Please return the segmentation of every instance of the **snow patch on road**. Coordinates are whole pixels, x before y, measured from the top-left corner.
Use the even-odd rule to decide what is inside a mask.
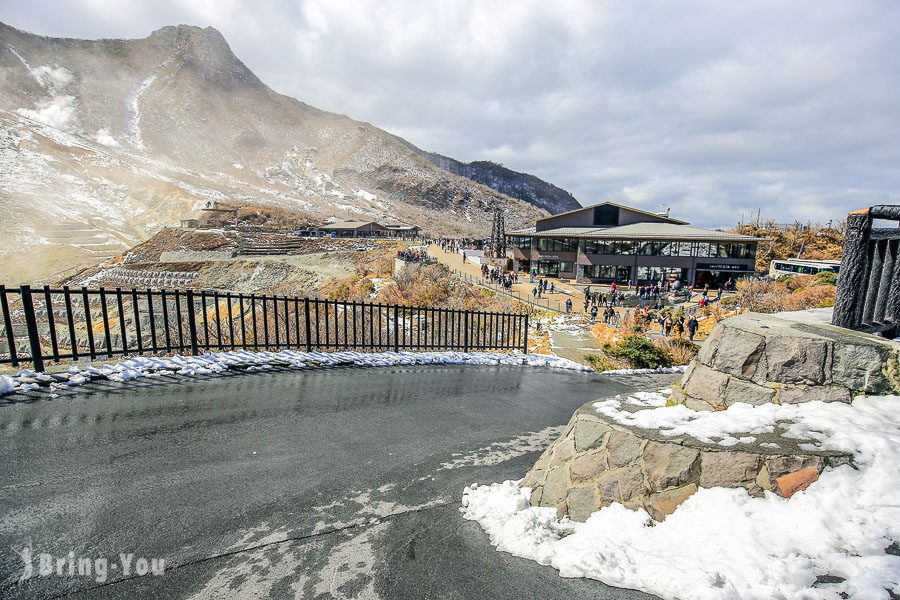
[[[449,461],[442,463],[438,470],[454,469],[463,467],[497,465],[527,453],[544,450],[563,432],[566,426],[552,426],[536,432],[529,432],[503,442],[497,442],[485,447],[474,450],[464,455],[456,455]]]
[[[470,486],[464,490],[461,509],[464,518],[479,522],[496,549],[554,567],[565,577],[589,577],[614,586],[638,589],[667,598],[718,600],[737,598],[887,598],[886,589],[900,594],[900,557],[886,552],[900,537],[900,396],[859,397],[851,404],[813,402],[788,406],[770,405],[737,409],[741,427],[767,427],[766,423],[781,421],[800,438],[814,440],[819,448],[854,454],[854,464],[825,469],[817,483],[787,499],[766,491],[765,497],[753,498],[743,489],[701,488],[662,523],[653,522],[644,510],[632,511],[617,503],[596,512],[584,523],[557,520],[555,508],[530,507],[530,488],[519,488],[516,481]],[[657,422],[658,426],[690,427],[693,436],[711,422],[678,418]],[[727,420],[736,405],[721,413],[703,413]],[[749,419],[741,412],[753,410],[762,418]],[[836,578],[830,584],[817,578],[826,575]],[[721,423],[714,423],[719,431],[732,430]],[[679,412],[676,407],[656,410]]]

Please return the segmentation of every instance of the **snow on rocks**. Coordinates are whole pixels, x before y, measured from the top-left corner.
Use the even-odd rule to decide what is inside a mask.
[[[900,536],[900,421],[900,396],[873,396],[855,398],[851,404],[815,402],[788,406],[767,405],[705,414],[698,420],[679,417],[682,407],[652,408],[640,414],[667,411],[677,417],[647,425],[714,437],[733,429],[724,419],[743,421],[742,427],[763,429],[778,423],[797,439],[809,440],[815,448],[852,454],[854,462],[825,468],[813,485],[786,498],[768,491],[755,498],[742,488],[700,487],[662,522],[654,522],[646,510],[614,503],[591,514],[584,523],[557,519],[556,508],[530,506],[531,489],[513,481],[466,487],[462,501],[463,517],[478,522],[498,549],[554,567],[565,577],[590,577],[611,585],[638,589],[667,598],[729,599],[734,598],[883,598],[900,593],[900,556],[895,552]],[[740,410],[753,411],[753,417],[740,414]]]
[[[306,352],[287,350],[276,352],[252,352],[247,349],[194,356],[150,357],[141,355],[109,365],[81,367],[73,366],[63,373],[54,375],[36,374],[29,370],[22,370],[15,377],[3,376],[0,380],[0,395],[37,388],[42,383],[56,382],[68,386],[81,385],[95,379],[105,379],[121,382],[131,381],[143,377],[158,377],[163,375],[206,376],[218,374],[237,369],[252,371],[270,369],[275,367],[298,368],[345,366],[374,367],[465,364],[472,365],[516,365],[553,368],[589,372],[590,368],[565,358],[533,354],[505,354],[482,352],[394,352],[366,353],[350,351],[340,352]]]

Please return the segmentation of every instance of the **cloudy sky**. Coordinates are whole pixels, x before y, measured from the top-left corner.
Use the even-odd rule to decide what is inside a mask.
[[[368,121],[425,148],[466,161],[488,159],[532,173],[572,192],[585,205],[607,199],[655,210],[663,203],[697,225],[728,226],[761,210],[762,218],[824,222],[874,203],[900,203],[900,0],[611,1],[421,0],[340,1],[336,0],[157,0],[145,3],[116,0],[3,0],[0,21],[40,34],[71,37],[142,37],[164,25],[184,23],[219,28],[238,56],[272,88],[319,107]]]

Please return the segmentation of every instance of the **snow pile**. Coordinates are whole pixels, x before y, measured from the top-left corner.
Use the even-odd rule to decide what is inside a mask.
[[[738,402],[724,411],[695,411],[683,405],[666,407],[669,389],[660,392],[641,392],[629,395],[626,399],[619,396],[596,402],[592,405],[597,412],[623,426],[653,431],[668,437],[689,436],[703,443],[711,443],[727,447],[742,443],[747,444],[755,442],[758,435],[776,432],[776,428],[784,429],[783,437],[802,440],[798,447],[802,450],[832,449],[821,443],[827,441],[821,432],[838,422],[848,407],[842,403],[813,402],[790,405],[780,405],[768,403],[757,406]],[[626,405],[655,408],[633,412],[626,409]]]
[[[238,350],[195,356],[150,357],[138,356],[109,365],[80,367],[72,366],[62,375],[62,385],[77,386],[95,379],[106,379],[123,382],[145,377],[157,377],[163,375],[202,376],[223,373],[232,369],[259,370],[270,369],[274,367],[302,368],[342,366],[383,367],[393,366],[466,364],[471,365],[516,365],[542,367],[590,372],[590,368],[564,358],[534,354],[503,354],[483,352],[396,352],[364,353],[351,351],[337,352],[306,352],[287,350],[276,352]],[[35,375],[31,370],[22,370],[13,378],[4,376],[0,383],[0,395],[37,388],[38,379],[51,377],[43,374]]]
[[[16,391],[16,385],[14,381],[11,377],[4,375],[0,375],[0,396],[12,393]]]
[[[594,513],[585,523],[556,520],[555,509],[529,507],[530,490],[510,482],[466,487],[462,501],[464,517],[478,522],[498,549],[554,567],[565,577],[590,577],[611,585],[643,590],[666,598],[730,599],[735,598],[883,598],[900,593],[900,556],[885,551],[900,540],[900,402],[899,396],[859,397],[851,404],[813,402],[789,406],[769,405],[735,409],[712,414],[744,421],[743,428],[751,420],[739,411],[758,411],[760,417],[750,426],[762,428],[778,422],[796,437],[815,441],[820,448],[852,453],[857,468],[847,465],[825,470],[816,484],[786,500],[768,491],[762,498],[752,498],[744,489],[700,489],[662,523],[654,523],[644,510],[631,511],[617,503]],[[729,429],[722,422],[678,418],[671,420],[670,425],[695,432],[714,425],[722,431]]]

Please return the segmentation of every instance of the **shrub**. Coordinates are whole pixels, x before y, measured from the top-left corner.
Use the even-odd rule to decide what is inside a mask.
[[[672,365],[672,357],[662,348],[656,345],[648,339],[637,335],[629,335],[616,345],[606,344],[603,349],[609,356],[622,359],[629,363],[633,368],[650,368],[667,367]]]
[[[620,369],[624,366],[621,361],[618,361],[604,354],[585,354],[583,357],[584,362],[598,372],[614,370]]]
[[[835,286],[829,285],[818,285],[801,289],[794,292],[781,303],[780,309],[789,311],[798,310],[803,310],[818,307],[825,303],[832,302],[826,305],[833,306],[836,290]]]
[[[671,360],[671,364],[678,365],[687,365],[696,355],[699,349],[696,345],[685,338],[675,338],[656,342],[657,346],[667,353]]]

